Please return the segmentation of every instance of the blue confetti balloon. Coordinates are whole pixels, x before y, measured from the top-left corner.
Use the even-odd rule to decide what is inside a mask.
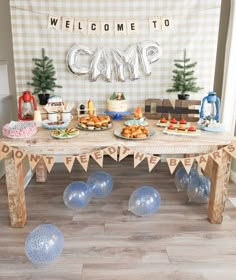
[[[25,249],[26,255],[30,261],[34,264],[48,264],[53,262],[56,258],[60,256],[64,246],[64,238],[62,233],[57,227],[52,224],[42,224],[34,229],[27,237],[25,243]]]
[[[193,168],[192,167],[189,173],[190,174],[188,174],[183,166],[176,171],[174,181],[175,179],[175,184],[178,192],[187,190],[188,185],[191,179],[194,177],[199,175],[197,169]]]
[[[197,176],[193,178],[192,179],[189,184],[187,189],[187,193],[189,200],[189,201],[197,203],[208,203],[209,199],[210,190],[211,182],[209,177],[201,175]]]
[[[129,199],[128,208],[128,210],[138,216],[149,216],[157,212],[160,206],[160,204],[161,198],[159,193],[155,188],[148,186],[142,186],[144,187],[140,187],[134,191],[131,195]]]
[[[92,197],[92,193],[90,189],[86,183],[81,181],[74,181],[66,187],[66,188],[63,195],[64,202],[67,207],[71,209],[78,209],[86,207],[90,201]]]
[[[97,171],[90,175],[87,181],[87,183],[92,192],[92,196],[99,198],[102,198],[107,196],[112,192],[113,186],[113,180],[111,175],[105,172],[101,171]]]

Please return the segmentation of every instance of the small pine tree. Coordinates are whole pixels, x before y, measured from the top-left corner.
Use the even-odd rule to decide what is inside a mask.
[[[45,52],[43,47],[42,49],[42,58],[34,58],[31,60],[35,63],[35,67],[32,71],[33,76],[32,78],[32,82],[28,82],[27,84],[33,86],[34,88],[33,94],[37,94],[41,93],[42,94],[46,94],[48,90],[49,91],[54,91],[54,88],[62,88],[62,86],[60,86],[55,83],[56,81],[55,75],[56,73],[55,69],[53,65],[53,60],[46,56],[45,57]]]
[[[190,58],[187,58],[186,53],[186,49],[184,49],[184,55],[183,59],[179,60],[174,60],[174,64],[176,68],[172,71],[174,74],[172,78],[173,84],[172,83],[172,88],[168,89],[167,88],[167,92],[179,92],[182,94],[180,95],[185,95],[186,92],[197,92],[202,89],[201,87],[197,86],[196,80],[198,79],[194,77],[194,68],[197,64],[197,62],[192,63],[188,63],[190,62]]]

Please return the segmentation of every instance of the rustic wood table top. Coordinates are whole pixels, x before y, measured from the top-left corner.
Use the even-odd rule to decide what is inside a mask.
[[[208,153],[217,149],[217,147],[229,145],[236,138],[230,134],[225,132],[220,133],[216,133],[201,131],[199,136],[192,136],[190,133],[189,136],[181,135],[168,135],[163,133],[163,128],[157,126],[157,120],[147,120],[149,129],[155,134],[146,140],[129,140],[118,137],[113,133],[125,126],[124,121],[113,121],[113,127],[107,130],[95,131],[85,131],[81,130],[78,136],[68,139],[57,139],[52,137],[50,133],[51,131],[43,127],[39,127],[36,134],[31,137],[22,139],[14,139],[3,137],[0,140],[4,143],[8,145],[38,154],[58,154],[62,155],[69,154],[78,154],[90,152],[93,150],[99,149],[114,145],[122,146],[122,145],[144,153],[155,154],[171,154]],[[71,122],[69,127],[76,127],[78,123],[76,119]]]

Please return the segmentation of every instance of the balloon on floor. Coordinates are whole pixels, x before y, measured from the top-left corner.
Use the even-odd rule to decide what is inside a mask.
[[[135,190],[131,195],[129,199],[128,208],[128,210],[138,216],[149,216],[157,212],[160,206],[160,204],[161,198],[159,192],[154,188],[150,186],[142,186]]]
[[[197,169],[193,168],[192,167],[189,173],[190,174],[188,174],[183,166],[176,171],[174,181],[175,179],[175,184],[178,192],[187,190],[188,185],[190,181],[194,176],[198,176],[199,175]]]
[[[87,184],[91,190],[92,191],[92,195],[93,197],[102,198],[107,196],[112,192],[113,186],[113,180],[111,175],[106,172],[100,171],[98,171],[93,173],[88,177]]]
[[[92,193],[90,189],[86,183],[81,181],[74,181],[66,187],[66,188],[63,195],[64,202],[67,207],[71,209],[78,209],[86,207],[90,201],[92,197]]]
[[[41,224],[32,231],[27,237],[25,243],[25,249],[26,255],[30,261],[34,264],[48,264],[53,262],[56,258],[60,256],[64,246],[64,237],[61,231],[57,227],[52,224]]]
[[[201,175],[197,176],[195,176],[190,182],[187,189],[187,193],[189,200],[189,201],[197,203],[208,203],[209,199],[210,190],[211,182],[209,177]]]

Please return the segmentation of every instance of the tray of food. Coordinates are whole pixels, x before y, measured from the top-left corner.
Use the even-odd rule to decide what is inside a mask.
[[[163,133],[171,135],[175,135],[192,136],[197,136],[201,135],[201,133],[199,129],[197,129],[193,126],[185,127],[187,126],[182,125],[176,126],[172,124],[171,124],[163,130]]]
[[[82,130],[91,131],[97,131],[106,130],[112,128],[112,121],[109,115],[96,115],[98,116],[92,115],[87,115],[79,118],[79,122],[77,123],[77,127]]]
[[[67,139],[72,138],[78,135],[79,135],[79,129],[75,128],[67,128],[65,129],[56,129],[51,131],[51,136],[58,139]]]
[[[143,126],[139,125],[131,125],[118,129],[117,128],[114,132],[114,135],[118,137],[123,139],[134,140],[144,140],[149,138],[155,135],[155,131],[151,129],[149,129]]]
[[[51,130],[56,129],[63,129],[67,128],[70,122],[71,121],[66,122],[62,121],[57,121],[43,120],[42,122],[42,126],[47,129]]]
[[[174,118],[173,118],[169,120],[168,120],[165,117],[161,118],[161,119],[157,121],[156,125],[160,127],[167,127],[171,124],[177,127],[179,125],[183,125],[187,127],[191,126],[190,125],[189,121],[188,123],[184,118],[181,118],[179,121]]]

